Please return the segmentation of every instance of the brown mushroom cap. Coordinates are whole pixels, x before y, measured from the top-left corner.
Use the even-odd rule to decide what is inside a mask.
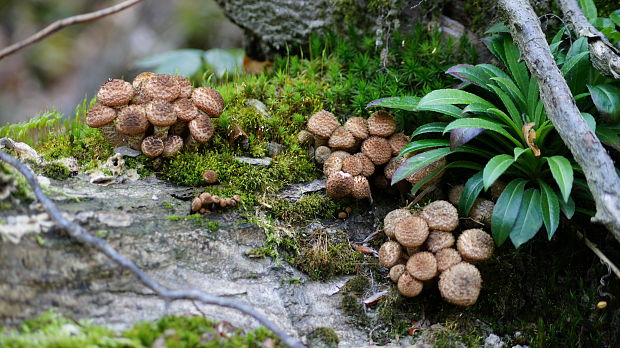
[[[470,229],[462,232],[457,241],[457,248],[463,258],[469,261],[480,261],[490,259],[494,250],[494,242],[492,237],[487,233],[480,229]]]
[[[447,302],[461,306],[467,306],[472,305],[476,302],[482,287],[482,279],[480,273],[476,267],[464,262],[462,262],[451,267],[447,270],[441,273],[438,285],[441,295]]]
[[[364,118],[360,117],[352,117],[345,122],[344,126],[355,138],[360,139],[365,139],[369,136],[368,129],[368,123]]]
[[[156,74],[143,82],[142,85],[145,92],[150,98],[155,99],[160,99],[165,100],[170,102],[178,98],[180,91],[180,87],[178,83],[176,78],[170,75],[162,74]]]
[[[99,128],[108,124],[112,122],[117,116],[116,110],[110,107],[103,105],[99,103],[95,103],[88,111],[86,117],[86,124],[90,127]]]
[[[328,177],[326,185],[326,192],[329,197],[335,199],[339,199],[345,197],[351,193],[353,189],[354,183],[353,176],[347,173],[341,171],[336,173],[335,173]]]
[[[392,150],[392,154],[393,156],[397,156],[404,147],[409,144],[409,140],[407,136],[403,133],[394,133],[388,140],[388,142]]]
[[[351,194],[356,199],[362,199],[367,198],[371,196],[371,192],[369,183],[366,177],[360,175],[354,177],[353,181],[354,183],[353,188]]]
[[[447,201],[439,200],[431,203],[424,207],[420,215],[427,223],[430,229],[449,232],[454,230],[458,225],[459,221],[457,209]]]
[[[190,121],[198,117],[199,113],[197,108],[191,100],[184,98],[179,98],[173,102],[174,111],[178,119],[182,121]]]
[[[192,202],[191,207],[192,212],[196,212],[200,210],[202,206],[202,201],[199,197],[195,197]]]
[[[156,75],[155,73],[151,72],[142,72],[136,76],[132,82],[132,87],[133,85],[134,89],[138,89],[142,87],[143,82],[147,80]]]
[[[344,160],[346,158],[350,156],[351,156],[351,154],[345,151],[339,150],[335,151],[334,150],[330,156],[338,157]]]
[[[206,170],[203,174],[203,178],[206,184],[213,184],[217,182],[218,178],[218,177],[217,173],[213,170]]]
[[[116,120],[116,128],[119,133],[131,136],[134,136],[142,134],[148,129],[149,125],[148,120],[146,116],[146,112],[144,107],[140,105],[130,105],[120,110]]]
[[[324,162],[323,167],[323,172],[326,177],[329,177],[334,174],[342,170],[343,160],[341,157],[335,156],[331,156]]]
[[[449,248],[453,246],[455,242],[455,238],[451,232],[439,231],[431,231],[426,241],[426,246],[429,251],[434,253],[440,250],[440,249]]]
[[[396,119],[387,111],[380,110],[373,113],[368,119],[368,128],[370,135],[374,135],[384,137],[388,137],[393,134],[396,130],[397,124]]]
[[[404,163],[405,159],[404,157],[393,157],[395,158],[391,158],[387,165],[384,168],[384,174],[386,178],[391,180],[395,172],[402,163]]]
[[[386,139],[376,136],[371,136],[363,142],[361,147],[362,151],[375,165],[379,165],[387,163],[391,157],[391,149]]]
[[[426,251],[416,253],[409,258],[406,265],[407,272],[415,278],[419,280],[428,280],[433,278],[437,273],[437,263],[435,257],[432,253],[427,251]]]
[[[315,158],[316,162],[320,164],[324,164],[330,156],[331,154],[331,150],[329,147],[325,146],[320,146],[316,148],[315,153]]]
[[[342,164],[342,171],[346,172],[354,176],[358,175],[362,172],[363,168],[363,164],[362,162],[358,157],[354,156],[349,156],[345,158],[344,157]]]
[[[379,263],[385,267],[390,268],[397,264],[400,259],[402,255],[401,245],[394,241],[388,241],[381,245],[379,250],[378,257]]]
[[[163,141],[164,143],[164,149],[162,153],[162,156],[167,158],[175,156],[176,154],[180,152],[183,146],[183,140],[180,136],[176,135],[171,135],[173,136],[169,136]]]
[[[435,253],[435,257],[437,262],[437,269],[439,272],[443,272],[453,266],[461,262],[462,258],[457,250],[453,248],[445,248],[440,250]]]
[[[331,135],[329,139],[328,144],[331,148],[336,149],[347,149],[352,148],[355,144],[355,139],[349,131],[343,126],[340,126],[334,130]]]
[[[163,153],[164,148],[164,144],[162,139],[152,136],[144,138],[141,144],[141,149],[142,153],[148,157],[153,158],[158,156]]]
[[[469,217],[476,222],[482,224],[490,225],[492,217],[494,207],[494,203],[489,200],[478,198],[474,203],[472,207],[470,212]]]
[[[205,112],[211,117],[216,118],[220,116],[223,111],[224,107],[224,101],[220,93],[216,90],[212,88],[204,87],[200,87],[193,90],[192,95],[192,100],[196,105],[199,109]]]
[[[177,116],[171,103],[167,101],[159,99],[156,99],[146,104],[145,108],[147,117],[150,123],[156,126],[163,127],[167,127],[173,124],[177,121]]]
[[[367,156],[360,152],[361,153],[356,153],[354,156],[358,158],[362,164],[362,168],[361,175],[367,177],[371,176],[374,172],[375,171],[375,167],[373,163]]]
[[[307,127],[309,131],[318,136],[323,137],[330,137],[333,132],[340,126],[338,119],[332,113],[325,110],[320,110],[314,114],[310,117],[307,123]]]
[[[203,113],[201,113],[197,118],[189,122],[189,128],[191,136],[199,143],[206,143],[211,139],[214,134],[214,128],[211,122],[210,117]]]
[[[190,81],[187,77],[179,75],[176,75],[172,77],[177,80],[176,81],[179,86],[179,98],[190,98],[192,93],[193,89],[192,85]]]
[[[406,266],[403,264],[397,264],[390,268],[389,275],[390,279],[394,282],[397,283],[400,276],[406,272]]]
[[[395,223],[404,217],[412,216],[411,212],[407,209],[397,209],[389,212],[384,218],[384,231],[389,238],[395,238]]]
[[[464,185],[462,184],[458,184],[460,185],[456,185],[451,188],[448,194],[448,198],[449,202],[453,204],[454,206],[458,206],[460,201],[461,196],[464,189]]]
[[[410,297],[414,297],[420,294],[423,288],[423,283],[417,280],[407,272],[404,272],[398,279],[397,287],[399,291],[403,296]]]
[[[130,102],[134,95],[134,90],[132,84],[123,80],[119,79],[112,79],[105,83],[101,86],[97,93],[97,101],[102,104],[108,106],[119,106],[127,104]]]
[[[445,157],[444,157],[421,168],[405,179],[414,185],[435,171],[441,169],[447,165],[447,161]],[[445,171],[442,170],[438,173],[429,181],[421,188],[425,188],[438,182],[442,177]]]
[[[417,247],[423,244],[427,238],[429,233],[429,229],[425,220],[416,216],[405,216],[396,222],[394,227],[395,233],[395,238],[406,248]]]

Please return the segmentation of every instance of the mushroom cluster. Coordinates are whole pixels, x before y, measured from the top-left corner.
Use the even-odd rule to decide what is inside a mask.
[[[476,301],[482,286],[482,279],[480,273],[472,263],[490,259],[494,250],[494,242],[492,236],[480,229],[468,229],[461,232],[457,239],[453,233],[459,225],[458,211],[450,202],[439,200],[429,204],[420,211],[412,212],[408,209],[397,209],[390,212],[384,217],[384,231],[390,240],[384,243],[379,249],[379,263],[385,267],[390,268],[389,277],[395,282],[400,293],[405,296],[412,297],[419,295],[424,287],[432,284],[431,279],[439,276],[438,286],[442,297],[448,302],[456,305],[465,306],[473,305]]]
[[[217,90],[206,87],[193,88],[191,82],[185,77],[172,75],[143,72],[135,77],[131,83],[120,79],[111,79],[102,85],[97,93],[97,102],[87,111],[86,122],[88,126],[100,129],[106,140],[114,146],[127,146],[140,151],[148,157],[173,157],[185,146],[189,146],[208,142],[214,134],[214,127],[210,119],[220,117],[224,107],[223,98]]]
[[[386,188],[395,171],[403,162],[406,158],[397,156],[403,148],[409,143],[409,139],[402,133],[397,133],[397,120],[389,113],[383,110],[372,113],[368,119],[361,117],[351,117],[342,125],[334,114],[325,110],[321,110],[310,117],[307,123],[307,130],[302,131],[297,135],[300,143],[314,146],[314,157],[316,162],[323,166],[323,171],[327,179],[326,190],[329,197],[336,199],[352,196],[357,199],[371,198],[371,181],[376,188]],[[446,165],[445,158],[425,167],[405,179],[414,185],[428,174]],[[436,183],[441,178],[441,174],[435,176],[426,186]]]
[[[473,227],[490,226],[495,203],[503,191],[506,185],[503,181],[498,180],[490,186],[487,194],[492,200],[481,197],[477,198],[472,206],[468,215],[469,219],[465,221],[466,226]],[[453,205],[458,206],[461,198],[464,187],[463,183],[454,186],[449,190],[448,199]]]
[[[237,195],[229,198],[220,197],[217,195],[212,195],[208,192],[203,192],[193,199],[191,206],[191,212],[197,212],[201,214],[206,214],[210,213],[215,210],[220,209],[230,208],[235,206],[241,202],[241,196]]]

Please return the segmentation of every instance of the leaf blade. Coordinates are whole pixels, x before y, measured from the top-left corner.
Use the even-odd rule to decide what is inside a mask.
[[[492,234],[495,241],[496,245],[501,246],[509,236],[518,214],[518,208],[520,207],[523,196],[524,188],[527,181],[520,179],[515,179],[508,184],[498,199],[493,209],[492,222]]]

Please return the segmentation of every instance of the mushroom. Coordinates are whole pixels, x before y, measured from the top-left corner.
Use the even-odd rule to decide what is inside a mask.
[[[457,250],[453,248],[445,248],[440,250],[435,253],[435,257],[437,262],[437,269],[439,272],[443,272],[453,266],[461,262],[462,258]]]
[[[198,197],[197,197],[193,199],[191,205],[191,211],[193,212],[197,212],[201,209],[203,204],[200,198]]]
[[[417,280],[407,272],[404,272],[398,279],[397,287],[399,291],[403,296],[410,297],[414,297],[420,294],[423,288],[423,283]]]
[[[346,129],[357,139],[365,139],[369,136],[368,129],[368,123],[364,118],[360,117],[352,117],[347,120],[344,125],[345,129]]]
[[[205,182],[206,183],[210,185],[216,183],[218,179],[218,177],[217,173],[213,170],[206,170],[203,174],[203,178]]]
[[[382,137],[388,137],[393,134],[396,130],[397,124],[396,120],[390,113],[380,110],[373,113],[368,119],[368,126],[369,134]]]
[[[224,101],[220,93],[216,90],[212,88],[204,87],[200,87],[193,90],[192,95],[192,100],[197,107],[201,110],[205,112],[209,117],[218,118],[222,114],[224,107]]]
[[[307,127],[309,131],[318,136],[326,138],[330,137],[333,132],[340,126],[338,119],[330,112],[324,110],[320,110],[311,116],[307,122]]]
[[[132,87],[136,90],[140,89],[143,84],[143,82],[147,80],[156,75],[155,73],[151,72],[142,72],[136,76],[132,82]]]
[[[329,177],[335,173],[340,171],[342,170],[343,160],[341,157],[335,156],[331,156],[324,162],[323,167],[323,172],[326,177]]]
[[[132,84],[123,80],[119,79],[112,79],[107,82],[103,84],[100,88],[97,93],[97,101],[102,104],[106,106],[119,106],[127,104],[130,102],[134,95],[134,90]]]
[[[391,149],[386,139],[376,136],[372,136],[363,141],[361,149],[363,153],[376,165],[386,164],[391,158]]]
[[[361,159],[360,161],[359,157],[353,156],[349,156],[345,158],[344,158],[342,162],[342,171],[346,172],[354,176],[360,175],[363,169],[363,165]]]
[[[120,133],[127,136],[127,145],[134,149],[140,149],[142,140],[144,138],[144,134],[148,128],[149,124],[144,107],[140,105],[130,105],[120,110],[116,120],[116,130]]]
[[[476,267],[466,262],[462,262],[451,267],[440,275],[438,285],[441,295],[447,302],[461,306],[468,306],[472,305],[476,302],[482,287],[482,279],[480,273]]]
[[[373,163],[367,156],[360,152],[352,156],[359,158],[359,159],[362,164],[362,170],[361,175],[367,177],[371,176],[374,172],[375,171],[375,167]]]
[[[195,119],[191,120],[189,123],[190,136],[188,141],[186,145],[189,147],[194,146],[196,141],[201,144],[208,142],[214,134],[214,128],[211,122],[210,117],[205,114],[201,112],[199,116]]]
[[[173,157],[180,152],[183,146],[183,140],[180,136],[176,135],[171,135],[163,141],[164,143],[164,149],[162,153],[162,156],[166,158]]]
[[[460,185],[456,185],[451,188],[448,194],[448,199],[454,206],[458,206],[460,201],[461,196],[464,189],[464,185],[462,184],[458,184]]]
[[[190,81],[187,77],[179,75],[176,75],[172,76],[176,81],[179,87],[179,98],[190,98],[192,94],[193,88],[193,87]]]
[[[425,178],[432,173],[446,166],[447,162],[446,158],[444,157],[425,166],[419,169],[405,179],[412,184],[415,184]],[[437,183],[442,177],[445,171],[440,171],[429,181],[424,184],[421,188],[426,188]]]
[[[351,193],[353,189],[354,183],[353,177],[349,174],[341,171],[333,174],[328,177],[326,185],[326,192],[329,197],[335,199],[339,199],[345,197]]]
[[[474,203],[471,209],[469,216],[474,222],[484,225],[490,225],[493,213],[494,205],[492,201],[484,199],[478,198]]]
[[[171,102],[179,97],[180,91],[180,87],[177,81],[177,79],[170,75],[162,74],[157,74],[147,79],[147,80],[142,83],[143,88],[147,96],[148,96],[152,99],[159,99]]]
[[[437,263],[435,257],[432,253],[427,251],[424,251],[413,254],[408,260],[406,266],[407,272],[415,278],[419,280],[429,280],[433,278],[437,273]]]
[[[490,259],[494,250],[494,242],[492,237],[487,233],[480,229],[470,229],[462,232],[457,241],[457,248],[463,258],[468,261],[475,262]]]
[[[397,264],[402,255],[401,245],[394,241],[388,241],[381,245],[378,255],[379,253],[378,259],[380,264],[385,267],[390,268]]]
[[[369,183],[366,177],[360,175],[353,178],[353,183],[352,196],[356,199],[362,199],[371,197],[371,192]]]
[[[449,232],[455,230],[459,222],[458,215],[458,211],[453,205],[446,201],[439,200],[431,203],[424,207],[420,215],[427,223],[429,228],[436,230]]]
[[[384,218],[384,226],[383,230],[389,238],[395,238],[395,225],[398,221],[404,217],[412,216],[411,212],[407,209],[397,209],[389,212]]]
[[[397,264],[390,268],[389,275],[390,279],[394,282],[397,283],[401,275],[405,273],[406,271],[406,266],[403,264]]]
[[[158,156],[163,153],[164,149],[164,144],[163,139],[152,136],[148,136],[142,141],[141,145],[141,149],[142,153],[148,157],[153,158]]]
[[[331,148],[336,149],[349,149],[355,146],[355,139],[351,133],[343,126],[340,126],[334,130],[331,135],[329,139],[328,144]]]
[[[156,99],[146,104],[145,108],[147,117],[150,123],[154,125],[154,136],[161,139],[167,138],[169,127],[177,122],[177,115],[174,106],[169,102],[160,99]]]
[[[391,180],[393,176],[393,175],[400,165],[405,161],[405,157],[395,157],[390,159],[388,163],[384,168],[384,174],[386,178]]]
[[[392,154],[393,156],[397,156],[404,147],[409,144],[409,140],[405,134],[403,133],[394,133],[388,140],[388,142],[392,150]]]
[[[425,220],[416,216],[405,216],[396,222],[394,228],[395,233],[394,234],[396,239],[403,246],[408,248],[417,247],[423,244],[427,238],[429,233],[429,228]]]
[[[313,134],[314,142],[315,147],[323,146],[327,146],[328,145],[329,137],[324,137]]]
[[[455,238],[451,232],[437,231],[431,231],[426,241],[426,246],[429,251],[434,253],[440,250],[440,249],[449,248],[453,246],[455,242]]]
[[[316,148],[315,153],[315,161],[319,164],[324,164],[331,154],[331,150],[329,147],[325,146],[320,146]]]
[[[96,103],[88,110],[85,121],[88,126],[94,128],[98,128],[107,141],[114,146],[119,146],[122,144],[122,140],[118,133],[114,124],[114,121],[117,117],[117,110],[99,103]]]
[[[190,100],[185,98],[179,98],[173,102],[174,111],[177,117],[177,122],[172,126],[170,130],[172,134],[180,136],[184,134],[188,126],[188,122],[198,117],[200,113],[194,103]]]
[[[314,136],[309,131],[305,130],[301,130],[298,134],[297,138],[298,142],[302,145],[310,145],[314,143]]]

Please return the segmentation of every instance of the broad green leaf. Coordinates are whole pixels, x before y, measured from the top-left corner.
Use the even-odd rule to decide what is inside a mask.
[[[442,168],[437,169],[431,173],[426,177],[414,184],[411,190],[411,194],[415,195],[418,191],[421,188],[428,182],[432,180],[436,175],[443,171],[453,168],[469,169],[476,170],[480,170],[482,166],[479,163],[471,161],[453,161],[448,164]]]
[[[517,248],[534,237],[543,224],[540,210],[541,206],[540,201],[540,192],[536,189],[531,188],[525,191],[519,208],[519,212],[514,225],[510,233],[510,238],[515,248]]]
[[[464,91],[456,89],[439,89],[431,92],[424,96],[419,102],[418,107],[423,108],[430,106],[441,105],[446,105],[467,104],[478,103],[492,107],[494,106],[484,99],[474,94]]]
[[[446,71],[446,73],[455,77],[462,81],[471,83],[485,89],[488,89],[487,85],[489,82],[489,76],[487,72],[483,69],[467,64],[459,64],[454,66],[453,66]]]
[[[222,77],[227,73],[233,73],[242,71],[244,51],[241,49],[225,49],[215,48],[205,51],[203,57],[207,65],[216,73],[218,77]]]
[[[596,134],[600,141],[614,148],[618,151],[620,151],[620,140],[619,131],[613,128],[603,124],[603,125],[597,127]]]
[[[614,11],[610,14],[609,18],[614,22],[616,26],[620,27],[620,9]]]
[[[435,112],[454,117],[455,118],[459,118],[463,117],[462,113],[462,109],[454,105],[444,104],[446,105],[432,105],[418,106],[417,111],[428,111]]]
[[[205,51],[196,49],[179,49],[141,58],[136,64],[137,67],[144,70],[150,70],[156,73],[165,74],[178,74],[186,77],[190,77],[199,71],[202,66],[203,61],[202,58]]]
[[[598,16],[597,9],[595,4],[593,0],[578,0],[580,6],[582,10],[584,15],[588,20],[588,21],[592,23]]]
[[[390,97],[378,99],[372,101],[366,105],[366,108],[375,107],[380,106],[380,107],[400,109],[408,111],[415,111],[417,106],[420,99],[419,97],[411,96],[405,96],[401,97]]]
[[[539,183],[541,195],[541,211],[544,225],[547,231],[548,238],[550,241],[558,227],[560,218],[560,204],[556,194],[550,186],[543,181],[539,179]]]
[[[561,71],[564,76],[566,76],[572,71],[574,67],[583,62],[584,62],[588,61],[589,55],[589,51],[584,51],[572,57],[562,65]]]
[[[486,105],[474,103],[467,105],[464,109],[463,107],[462,113],[487,114],[489,113],[487,105]]]
[[[400,156],[404,155],[408,153],[415,152],[431,148],[443,147],[450,146],[450,141],[443,139],[424,139],[420,140],[414,141],[405,146],[401,151],[399,155]]]
[[[484,172],[480,171],[468,179],[464,186],[459,203],[459,210],[461,213],[461,215],[467,217],[472,207],[479,195],[483,188],[483,173]]]
[[[507,66],[504,51],[503,41],[505,36],[501,34],[496,34],[483,38],[482,41],[493,55],[501,61],[505,65]]]
[[[515,147],[514,150],[514,161],[516,161],[522,154],[528,150],[528,149],[523,148],[519,147]]]
[[[478,67],[485,70],[491,77],[499,77],[509,79],[510,77],[502,70],[496,66],[491,64],[478,64],[477,67]]]
[[[581,114],[589,128],[594,132],[596,131],[596,122],[594,118],[591,114],[583,112]]]
[[[496,244],[500,247],[508,237],[515,223],[520,208],[526,181],[521,179],[515,179],[508,184],[498,199],[493,209],[492,222],[492,234]]]
[[[565,216],[567,219],[571,219],[573,217],[576,210],[576,206],[574,201],[570,196],[568,202],[563,202],[561,199],[559,200],[560,208],[562,212]]]
[[[496,81],[499,87],[506,92],[509,93],[513,101],[518,102],[525,106],[526,105],[525,98],[523,94],[516,85],[512,79],[508,79],[499,77],[495,77],[491,79]]]
[[[562,38],[565,32],[566,32],[566,28],[562,26],[554,36],[552,40],[551,39],[551,44],[561,43],[562,42]]]
[[[597,109],[606,119],[610,123],[617,123],[620,119],[620,88],[610,84],[602,84],[594,86],[586,85],[591,94],[594,103]]]
[[[497,23],[489,28],[486,32],[485,30],[485,34],[498,33],[510,33],[510,29],[504,23],[500,22],[501,23]]]
[[[520,145],[520,142],[513,137],[506,129],[504,129],[501,123],[487,120],[479,118],[462,118],[451,122],[448,124],[444,130],[444,132],[459,128],[481,128],[495,132],[501,134],[507,138],[512,141],[518,146]]]
[[[480,128],[458,128],[450,131],[450,148],[453,150],[461,146],[470,141],[485,131],[484,129]]]
[[[444,128],[447,124],[447,122],[432,122],[423,125],[419,127],[411,134],[411,138],[413,138],[418,135],[422,134],[433,133],[443,133]]]
[[[569,60],[574,56],[586,51],[589,51],[589,47],[588,42],[586,37],[580,37],[579,39],[575,40],[571,46],[570,46],[566,56],[566,60]]]
[[[498,87],[494,86],[489,86],[501,100],[508,111],[511,118],[505,123],[513,128],[518,129],[519,133],[523,125],[521,113],[517,108],[512,99],[504,92]]]
[[[484,187],[487,191],[491,185],[513,164],[515,160],[512,156],[506,154],[502,154],[494,157],[488,162],[484,168],[483,173],[483,177]]]
[[[515,80],[520,89],[523,93],[527,94],[529,85],[529,73],[526,66],[525,62],[520,61],[521,54],[518,48],[514,42],[510,38],[506,38],[504,42],[505,51],[507,63],[506,65],[510,71],[513,79]]]
[[[443,147],[434,149],[424,152],[420,153],[409,158],[398,168],[393,175],[391,183],[393,185],[398,182],[404,179],[423,167],[444,157],[451,153],[450,147]]]
[[[567,201],[570,195],[572,189],[573,181],[573,169],[569,161],[566,157],[562,156],[553,156],[551,157],[547,157],[546,159],[551,170],[552,175],[559,187],[562,194],[562,197],[565,202]]]

